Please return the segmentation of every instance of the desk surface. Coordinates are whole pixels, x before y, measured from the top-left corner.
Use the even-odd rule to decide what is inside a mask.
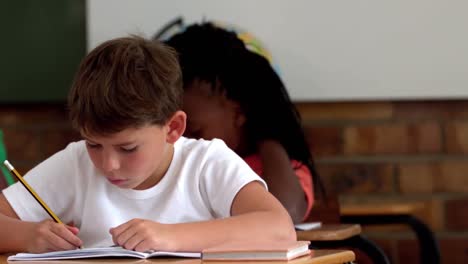
[[[168,259],[157,258],[144,260],[131,258],[121,259],[92,259],[70,260],[39,261],[13,261],[7,262],[7,255],[0,255],[0,264],[42,264],[46,263],[59,264],[89,264],[108,263],[131,264],[156,263],[163,264],[199,264],[203,263],[210,264],[227,264],[231,263],[246,264],[340,264],[355,261],[355,254],[349,250],[312,250],[312,255],[299,258],[289,261],[248,261],[234,262],[224,261],[220,262],[214,261],[203,261],[200,259],[174,258]]]
[[[305,231],[296,231],[297,237],[298,240],[315,241],[330,241],[343,240],[360,234],[362,230],[360,224],[340,224],[336,225],[323,225],[319,228],[314,229]]]

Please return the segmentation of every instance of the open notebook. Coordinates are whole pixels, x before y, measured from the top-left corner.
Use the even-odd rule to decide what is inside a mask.
[[[149,252],[140,252],[129,250],[119,247],[105,247],[101,248],[89,248],[72,250],[62,251],[57,251],[37,254],[29,253],[19,253],[15,255],[8,257],[9,261],[21,260],[22,261],[45,260],[72,259],[94,258],[111,257],[122,257],[137,258],[144,259],[154,257],[179,257],[196,258],[200,258],[201,254],[194,252],[165,252],[161,251]]]

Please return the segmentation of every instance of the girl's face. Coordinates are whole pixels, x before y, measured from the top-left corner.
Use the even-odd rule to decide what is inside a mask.
[[[183,100],[183,109],[187,116],[187,128],[184,135],[187,137],[209,139],[218,138],[223,140],[230,148],[239,153],[242,147],[242,129],[245,119],[239,105],[235,102],[226,98],[223,94],[216,94],[212,92],[210,82],[194,80],[185,90]]]
[[[151,187],[158,183],[167,170],[172,159],[173,145],[168,143],[167,138],[169,128],[166,126],[152,125],[148,125],[140,128],[129,128],[109,136],[103,136],[83,135],[86,141],[87,149],[89,155],[94,165],[107,179],[111,183],[121,188],[130,189],[146,189]]]

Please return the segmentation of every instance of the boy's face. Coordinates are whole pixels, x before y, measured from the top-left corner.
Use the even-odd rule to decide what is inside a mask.
[[[108,136],[81,135],[85,138],[88,153],[94,165],[107,179],[111,183],[121,188],[130,189],[146,189],[151,187],[158,183],[166,171],[172,159],[173,148],[172,144],[167,143],[167,126],[148,125],[140,128],[130,128]]]
[[[244,115],[240,112],[240,108],[237,103],[227,99],[224,95],[211,93],[211,84],[203,81],[194,81],[190,86],[185,89],[183,100],[183,109],[187,116],[187,127],[184,136],[194,138],[201,138],[210,140],[214,138],[222,139],[230,148],[237,152],[240,148],[242,135],[242,129],[244,122]]]

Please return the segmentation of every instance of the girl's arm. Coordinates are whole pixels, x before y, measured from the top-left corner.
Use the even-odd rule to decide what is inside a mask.
[[[272,140],[265,140],[258,145],[258,150],[263,167],[263,173],[262,177],[266,182],[270,191],[283,205],[289,213],[294,223],[298,223],[302,221],[307,210],[307,203],[304,192],[294,171],[291,165],[291,161],[286,151],[279,142]]]
[[[190,251],[199,252],[204,249],[226,242],[238,242],[255,241],[259,243],[267,241],[296,241],[296,236],[293,224],[287,212],[277,200],[258,182],[251,182],[243,187],[236,196],[233,202],[231,210],[232,217],[207,221],[175,224],[162,224],[147,220],[135,219],[110,230],[115,243],[129,249],[144,251],[150,249],[176,251]]]

